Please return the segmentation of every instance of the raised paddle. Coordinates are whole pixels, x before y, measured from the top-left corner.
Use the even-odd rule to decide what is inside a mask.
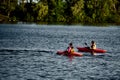
[[[86,45],[89,50],[90,48],[87,44],[86,42],[85,45]]]
[[[87,44],[87,43],[84,44],[88,47],[89,47]]]

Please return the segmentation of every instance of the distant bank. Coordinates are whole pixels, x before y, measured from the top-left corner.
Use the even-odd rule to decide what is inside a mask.
[[[82,23],[76,22],[53,22],[45,21],[47,22],[35,21],[37,22],[33,21],[20,21],[16,19],[12,18],[9,18],[8,16],[0,14],[0,24],[29,24],[33,23],[38,24],[48,24],[52,25],[50,24],[59,25],[90,25],[88,26],[93,25],[98,26],[105,25],[103,26],[112,25],[120,25],[120,23],[114,23],[116,22],[110,23],[95,23],[81,22]]]

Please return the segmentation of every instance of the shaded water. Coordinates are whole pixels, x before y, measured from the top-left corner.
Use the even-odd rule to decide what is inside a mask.
[[[2,24],[0,26],[0,80],[119,80],[120,78],[120,34],[120,28],[118,27],[92,27],[84,26],[85,27],[79,26],[68,26],[45,25],[25,24],[18,24],[14,25],[6,24],[8,25]],[[97,43],[97,47],[100,48],[107,50],[107,53],[103,55],[92,56],[88,53],[82,53],[85,55],[82,57],[76,57],[71,61],[69,61],[69,57],[63,56],[56,55],[57,50],[65,50],[68,45],[69,42],[73,42],[74,46],[74,47],[81,46],[85,46],[84,43],[86,42],[89,44],[91,40],[95,40]]]

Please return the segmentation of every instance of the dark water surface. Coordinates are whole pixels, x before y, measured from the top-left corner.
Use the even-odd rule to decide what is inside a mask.
[[[18,24],[14,25],[6,24],[8,25],[2,24],[0,26],[0,80],[120,80],[120,27],[114,26],[113,28],[112,26],[108,27],[92,27],[83,26],[85,27],[79,26],[68,26],[45,25],[25,24]],[[69,61],[69,57],[63,56],[56,55],[57,50],[65,50],[68,45],[69,42],[73,42],[74,46],[74,47],[81,46],[85,46],[84,43],[86,42],[89,44],[91,40],[95,40],[97,43],[97,47],[100,48],[107,50],[107,53],[103,55],[92,56],[88,53],[82,53],[85,55],[82,57],[76,57],[71,61]]]

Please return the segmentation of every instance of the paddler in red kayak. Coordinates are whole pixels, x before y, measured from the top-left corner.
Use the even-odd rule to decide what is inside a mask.
[[[96,45],[95,41],[91,41],[91,48],[89,48],[93,50],[96,49]],[[90,53],[93,55],[95,55],[95,52],[93,51]]]
[[[67,49],[67,53],[70,54],[74,53],[74,48],[72,43],[69,43],[69,45]]]

